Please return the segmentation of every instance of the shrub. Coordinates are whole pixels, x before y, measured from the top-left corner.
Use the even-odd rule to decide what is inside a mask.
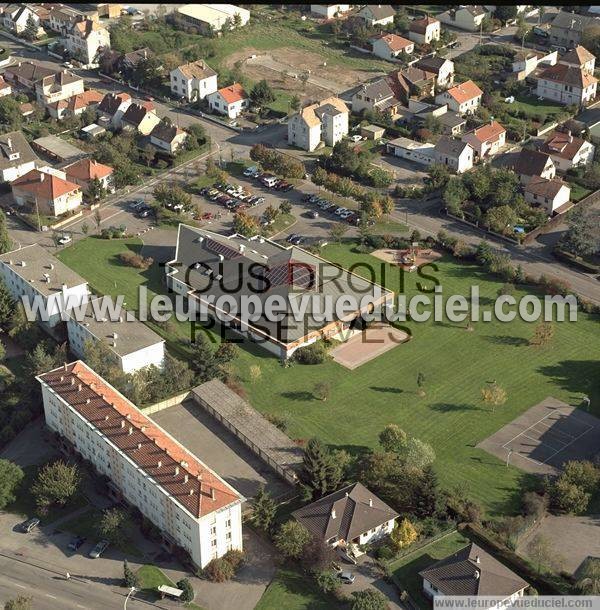
[[[235,575],[235,571],[230,563],[223,558],[215,558],[204,568],[204,574],[210,581],[219,583],[229,581]]]
[[[295,361],[301,364],[308,364],[310,365],[323,363],[329,357],[326,346],[324,345],[322,341],[318,341],[310,345],[299,348],[294,353],[293,357]]]
[[[154,261],[150,256],[146,258],[140,255],[130,251],[127,251],[119,254],[119,259],[124,265],[140,269],[148,269],[152,265]]]
[[[232,567],[235,573],[242,566],[245,560],[245,555],[243,551],[235,549],[230,549],[222,558],[229,563]]]
[[[180,598],[182,602],[191,602],[194,598],[195,594],[193,588],[188,579],[184,578],[177,582],[176,585],[177,588],[183,591],[183,593]]]

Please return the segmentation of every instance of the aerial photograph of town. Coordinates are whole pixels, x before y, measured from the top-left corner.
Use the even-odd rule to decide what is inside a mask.
[[[0,610],[479,610],[600,608],[600,65],[600,5],[239,4],[75,3],[0,3]]]

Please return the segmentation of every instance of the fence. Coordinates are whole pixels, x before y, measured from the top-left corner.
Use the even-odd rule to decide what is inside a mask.
[[[181,403],[187,399],[191,391],[192,390],[186,390],[186,391],[174,396],[165,399],[156,403],[141,408],[141,411],[146,415],[150,415]]]

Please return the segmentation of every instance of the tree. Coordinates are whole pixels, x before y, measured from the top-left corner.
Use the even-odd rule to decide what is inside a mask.
[[[301,559],[301,563],[305,570],[313,573],[325,570],[331,566],[332,562],[336,560],[336,554],[332,547],[324,541],[321,537],[313,535],[304,547],[303,553]]]
[[[235,571],[232,565],[222,557],[212,560],[204,569],[204,573],[208,579],[212,582],[222,583],[231,580],[235,574]]]
[[[105,198],[107,191],[102,182],[96,177],[91,181],[87,194],[91,201],[99,201]]]
[[[418,372],[416,381],[418,389],[418,392],[420,396],[425,396],[425,392],[424,388],[426,379],[424,373],[422,372]]]
[[[37,38],[38,30],[38,26],[34,18],[32,13],[30,13],[27,19],[25,28],[22,34],[23,38],[29,41],[33,41]]]
[[[265,79],[262,79],[252,88],[249,95],[252,103],[257,107],[261,107],[275,100],[275,95],[271,88]]]
[[[492,407],[492,412],[496,411],[494,407],[503,405],[507,399],[507,392],[500,386],[494,382],[481,389],[481,395],[484,402]]]
[[[559,247],[578,256],[585,256],[592,255],[600,250],[600,211],[596,210],[577,207],[569,213],[567,218],[569,227],[558,243]]]
[[[19,130],[23,121],[23,118],[20,109],[20,103],[16,100],[14,96],[10,95],[0,98],[0,124],[1,124],[11,131]]]
[[[98,233],[99,233],[101,228],[102,218],[101,213],[99,208],[94,211],[94,213],[93,217],[96,227]]]
[[[298,77],[302,85],[303,92],[306,88],[307,83],[310,77],[308,72],[302,72]]]
[[[271,496],[265,489],[264,485],[261,485],[258,492],[254,498],[252,515],[250,519],[252,524],[256,527],[266,532],[270,531],[276,512],[276,503]]]
[[[495,232],[504,234],[505,233],[510,232],[518,221],[518,215],[512,207],[508,205],[501,205],[503,206],[493,207],[488,210],[485,215],[485,223]]]
[[[7,329],[10,321],[16,308],[16,304],[4,281],[0,277],[0,328]]]
[[[2,510],[16,499],[15,493],[24,477],[24,472],[18,465],[8,460],[0,459],[0,510]]]
[[[303,466],[300,476],[302,483],[312,491],[313,498],[320,497],[337,489],[344,476],[344,472],[345,464],[340,462],[340,452],[331,452],[318,438],[310,438],[305,449],[303,459]]]
[[[537,535],[528,546],[528,555],[534,564],[534,568],[539,575],[557,565],[556,554],[547,538],[541,535]]]
[[[68,464],[60,460],[51,464],[47,464],[39,471],[36,479],[31,488],[31,492],[35,498],[38,509],[42,512],[47,512],[48,508],[55,504],[63,507],[77,492],[81,482],[81,475],[77,466]]]
[[[190,582],[187,578],[183,578],[176,583],[177,588],[183,591],[183,593],[180,598],[184,603],[188,603],[193,601],[195,595],[194,590]]]
[[[318,573],[315,578],[316,583],[319,589],[324,593],[328,595],[334,593],[338,589],[340,581],[336,574],[329,570],[325,570]]]
[[[349,225],[343,223],[337,222],[332,225],[329,232],[331,239],[336,243],[340,243],[343,237],[349,229]]]
[[[283,214],[290,214],[292,211],[292,203],[288,200],[284,200],[279,206],[279,212]]]
[[[513,20],[517,17],[518,10],[516,5],[497,5],[494,12],[494,18],[501,20],[505,25],[508,21]]]
[[[443,194],[443,199],[449,211],[455,215],[460,215],[462,206],[468,198],[469,194],[460,177],[453,177],[448,181]]]
[[[130,588],[135,587],[139,587],[139,579],[135,573],[131,569],[128,564],[127,558],[123,563],[123,568],[124,576],[123,580],[124,582],[124,586]]]
[[[8,229],[6,223],[6,216],[4,212],[0,209],[0,254],[3,254],[9,252],[13,249],[13,244],[9,234]]]
[[[379,443],[386,452],[391,452],[399,454],[404,451],[408,438],[408,436],[405,431],[395,424],[388,424],[379,435]]]
[[[421,472],[426,468],[432,465],[436,457],[434,449],[429,444],[414,437],[410,437],[407,442],[404,450],[401,456],[404,462],[404,466],[409,469]]]
[[[119,508],[111,508],[104,511],[98,525],[98,530],[101,535],[112,543],[116,543],[122,539],[124,534],[124,529],[128,519],[127,514],[125,511]]]
[[[387,597],[377,589],[371,588],[352,592],[352,597],[351,610],[388,610],[389,606]]]
[[[600,595],[600,559],[594,558],[589,558],[580,572],[577,586],[582,595],[592,595],[596,596]]]
[[[390,536],[392,541],[398,550],[404,549],[409,546],[417,540],[418,536],[417,532],[414,527],[408,519],[404,518],[401,522],[396,524]]]
[[[313,391],[314,396],[322,401],[326,401],[329,397],[331,393],[331,384],[327,381],[320,381],[315,384]]]
[[[282,525],[274,538],[277,549],[288,559],[299,559],[302,555],[306,546],[311,539],[311,535],[304,525],[295,520],[290,520]]]
[[[233,221],[233,229],[238,234],[247,237],[251,237],[258,234],[260,231],[260,226],[256,217],[250,215],[242,211],[235,213]]]
[[[10,599],[4,603],[4,610],[32,610],[32,604],[33,598],[29,596],[24,596],[20,595],[16,598]]]
[[[583,31],[581,39],[580,44],[590,51],[592,54],[596,55],[600,54],[600,25],[595,23],[587,26]]]
[[[301,106],[301,101],[299,96],[295,95],[293,95],[290,100],[290,108],[295,112],[299,111],[299,110]]]
[[[555,332],[555,327],[551,322],[541,321],[535,326],[533,335],[529,342],[530,345],[540,346],[544,346],[549,344],[553,337]]]

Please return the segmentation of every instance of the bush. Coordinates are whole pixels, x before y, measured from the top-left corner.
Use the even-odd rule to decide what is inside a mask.
[[[223,558],[215,558],[204,569],[204,574],[209,581],[219,583],[229,581],[235,575],[235,571],[230,563]]]
[[[188,579],[184,578],[177,582],[176,585],[177,588],[183,591],[180,599],[184,602],[189,602],[193,601],[195,594],[193,588]]]
[[[311,365],[316,364],[320,364],[329,358],[329,355],[326,347],[322,341],[318,341],[310,345],[302,347],[296,350],[293,355],[293,360],[299,363]]]
[[[154,261],[150,256],[146,258],[140,255],[130,251],[127,251],[119,254],[119,259],[124,265],[140,269],[148,269],[152,265]]]
[[[222,558],[229,563],[232,567],[235,573],[242,566],[245,560],[245,555],[243,551],[235,549],[230,549]]]

